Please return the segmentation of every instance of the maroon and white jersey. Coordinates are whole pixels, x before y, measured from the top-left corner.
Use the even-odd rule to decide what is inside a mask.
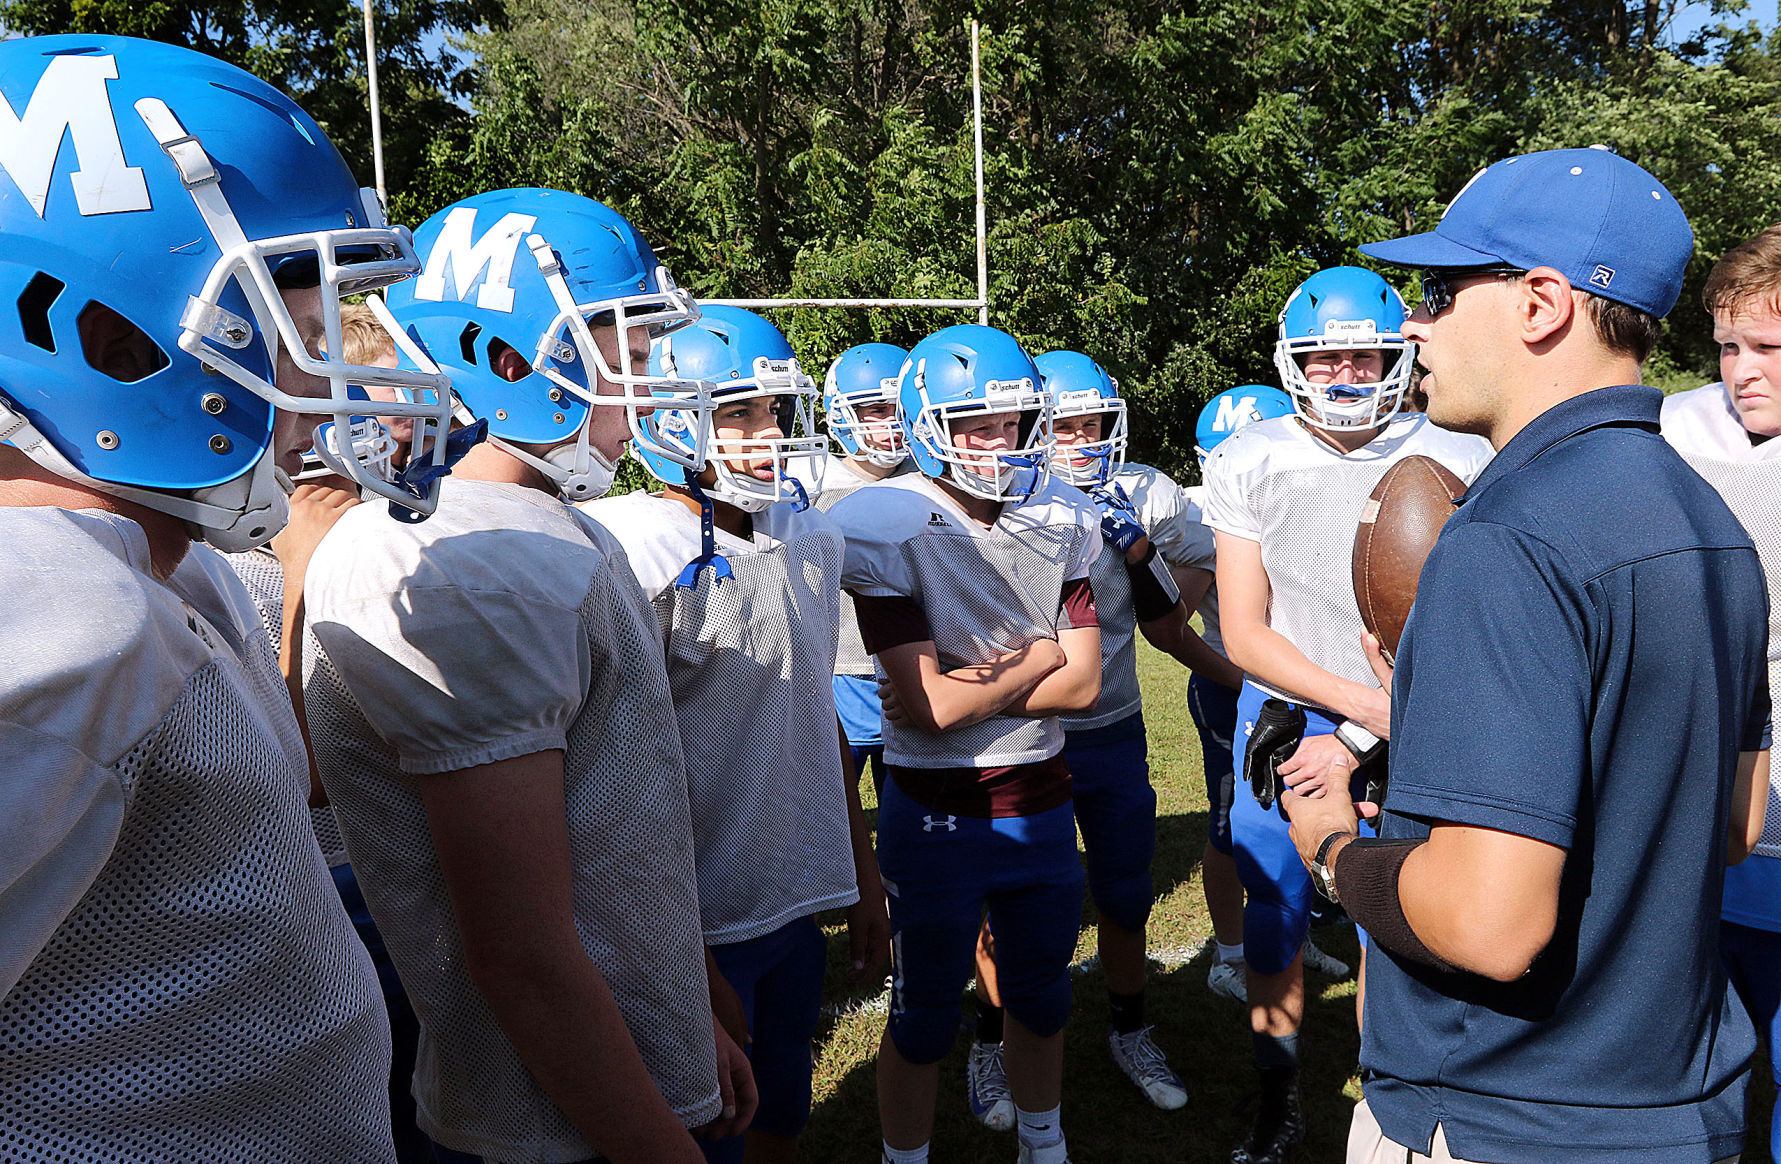
[[[431,776],[555,749],[563,752],[565,823],[572,862],[570,896],[581,947],[606,979],[637,1049],[662,1095],[689,1128],[709,1122],[720,1110],[683,765],[654,620],[617,545],[565,503],[536,489],[453,477],[444,480],[439,510],[424,523],[396,522],[383,505],[360,505],[344,514],[316,551],[305,583],[308,620],[322,649],[306,658],[305,701],[312,742],[362,890],[422,1025],[413,1086],[421,1130],[448,1147],[492,1160],[580,1160],[598,1153],[536,1083],[472,981],[452,903],[432,839],[420,788]]]
[[[1093,596],[1088,576],[1102,546],[1099,511],[1084,493],[1052,480],[1025,502],[1005,505],[993,526],[983,527],[926,475],[911,474],[853,493],[830,512],[848,540],[843,585],[860,597],[908,599],[935,644],[942,671],[979,664],[1075,625],[1081,615],[1065,599],[1070,592]],[[930,734],[908,725],[885,722],[885,763],[914,768],[1007,768],[1049,759],[1063,749],[1063,730],[1056,717],[997,716],[946,733]]]
[[[1364,629],[1352,583],[1352,550],[1362,511],[1374,487],[1392,465],[1411,455],[1429,455],[1469,484],[1494,455],[1486,440],[1437,428],[1421,413],[1395,417],[1367,445],[1347,455],[1312,434],[1295,416],[1277,417],[1246,425],[1218,445],[1206,462],[1204,521],[1216,530],[1260,544],[1270,589],[1268,623],[1315,665],[1336,676],[1370,686],[1378,686],[1360,644]],[[1302,696],[1256,684],[1271,694],[1295,700]]]
[[[1139,712],[1143,708],[1136,667],[1137,620],[1123,554],[1109,548],[1097,556],[1089,572],[1100,626],[1103,669],[1100,698],[1094,711],[1060,718],[1065,731],[1078,731],[1108,726]],[[1111,482],[1121,488],[1132,505],[1147,536],[1168,564],[1201,565],[1206,556],[1212,533],[1191,516],[1183,489],[1166,475],[1148,466],[1128,463]]]
[[[701,552],[699,518],[679,500],[638,492],[583,504],[582,510],[624,546],[643,591],[652,601],[665,643],[669,683],[687,769],[705,941],[732,944],[769,933],[791,921],[858,900],[840,757],[839,731],[831,683],[836,649],[842,539],[825,515],[780,503],[752,515],[753,533],[747,541],[716,530],[716,549],[726,557],[732,575],[720,582],[713,568],[701,569],[691,588],[676,584],[684,567]]]
[[[1771,692],[1781,691],[1781,436],[1753,445],[1723,383],[1717,383],[1669,396],[1663,402],[1660,418],[1661,434],[1694,470],[1718,492],[1754,542],[1768,582],[1770,613],[1767,659]],[[1763,857],[1781,858],[1781,766],[1772,766],[1769,806],[1763,835],[1755,852]]]
[[[283,680],[248,593],[218,554],[198,544],[166,584],[152,577],[148,541],[140,525],[107,512],[0,507],[0,584],[8,609],[0,621],[0,1014],[0,1156],[27,1164],[133,1161],[386,1161],[394,1159],[388,1112],[389,1033],[374,968],[348,920],[315,842],[307,810],[308,764]]]

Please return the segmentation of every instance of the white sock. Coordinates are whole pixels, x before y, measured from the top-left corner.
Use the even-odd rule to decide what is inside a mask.
[[[1222,963],[1233,963],[1245,960],[1244,943],[1240,942],[1233,945],[1226,945],[1215,940],[1218,960]]]
[[[929,1143],[925,1143],[915,1149],[901,1150],[891,1147],[886,1141],[882,1146],[884,1164],[927,1164],[929,1157]]]
[[[1028,1112],[1016,1106],[1018,1141],[1028,1149],[1031,1164],[1067,1164],[1067,1150],[1061,1126],[1061,1106],[1042,1112]]]

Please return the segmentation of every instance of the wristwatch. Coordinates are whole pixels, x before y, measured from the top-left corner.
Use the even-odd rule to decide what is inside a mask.
[[[1332,903],[1338,903],[1339,899],[1332,869],[1326,862],[1332,847],[1340,838],[1352,838],[1354,834],[1344,831],[1337,831],[1328,835],[1320,843],[1312,860],[1312,870],[1319,892]]]

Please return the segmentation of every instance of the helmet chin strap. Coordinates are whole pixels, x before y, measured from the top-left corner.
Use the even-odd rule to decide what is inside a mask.
[[[711,499],[698,482],[696,473],[686,470],[684,487],[700,506],[701,546],[700,554],[687,564],[676,578],[675,587],[685,589],[697,589],[699,572],[708,565],[713,569],[714,586],[721,585],[722,581],[733,576],[731,568],[726,558],[717,552],[715,542],[714,506]]]

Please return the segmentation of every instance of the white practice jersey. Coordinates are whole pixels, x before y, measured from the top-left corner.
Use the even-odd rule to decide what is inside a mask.
[[[261,619],[275,659],[279,657],[282,649],[284,572],[281,564],[269,546],[223,556],[244,584]],[[309,809],[316,840],[330,869],[347,864],[349,860],[332,806],[325,805]],[[306,627],[304,635],[306,651],[315,649],[313,635]]]
[[[1717,383],[1667,397],[1663,402],[1660,421],[1662,435],[1703,479],[1716,489],[1755,543],[1769,585],[1770,617],[1767,659],[1771,693],[1781,692],[1781,436],[1753,446],[1723,383]],[[1781,857],[1781,766],[1773,766],[1767,819],[1756,853],[1766,857]]]
[[[218,1161],[393,1161],[387,1094],[389,1034],[374,969],[347,918],[313,839],[307,811],[307,762],[286,690],[250,599],[220,556],[196,545],[167,585],[152,579],[147,538],[135,522],[99,511],[0,508],[0,592],[8,596],[0,627],[0,1041],[0,1157],[19,1164]]]
[[[840,598],[839,635],[835,674],[865,677],[874,676],[875,668],[871,657],[865,650],[856,619],[851,595],[843,591]],[[831,455],[822,478],[822,489],[811,496],[812,503],[819,511],[828,512],[839,501],[861,488],[875,484],[879,479],[868,477],[858,471],[848,459]],[[893,479],[914,471],[914,462],[907,458],[884,479]]]
[[[1183,490],[1187,505],[1187,518],[1192,530],[1181,560],[1170,557],[1170,565],[1195,568],[1216,573],[1216,543],[1214,530],[1204,523],[1204,514],[1206,487],[1202,485],[1187,487]],[[1202,624],[1201,639],[1220,656],[1225,656],[1219,620],[1217,589],[1215,582],[1207,589],[1197,608]]]
[[[418,525],[394,521],[382,505],[359,505],[341,517],[314,555],[306,582],[307,616],[323,650],[306,658],[305,701],[313,746],[365,897],[422,1025],[413,1088],[420,1128],[449,1147],[495,1160],[578,1160],[597,1153],[534,1081],[472,982],[419,789],[429,776],[555,749],[564,751],[564,794],[572,867],[571,900],[582,947],[606,979],[640,1054],[664,1097],[689,1128],[711,1121],[720,1110],[683,766],[654,621],[618,546],[570,507],[536,489],[447,477],[437,513]]]
[[[993,528],[982,527],[925,474],[911,474],[853,494],[831,512],[848,540],[844,587],[864,596],[910,598],[921,608],[930,626],[942,671],[976,665],[1042,638],[1056,639],[1065,616],[1062,602],[1065,583],[1088,577],[1102,546],[1099,511],[1082,491],[1053,479],[1021,505],[1005,504]],[[886,763],[921,768],[1016,766],[1048,759],[1063,749],[1063,731],[1056,717],[997,716],[940,735],[885,721]]]
[[[701,551],[699,518],[679,500],[636,493],[584,504],[583,509],[623,544],[665,636],[669,681],[686,759],[705,938],[709,944],[731,944],[764,935],[796,919],[858,901],[831,681],[836,645],[842,538],[824,515],[783,502],[753,515],[753,537],[747,543],[718,529],[715,546],[728,561],[733,577],[719,582],[712,568],[701,569],[692,589],[676,585],[679,574]]]
[[[1493,454],[1483,438],[1452,433],[1429,423],[1425,414],[1398,415],[1367,445],[1346,456],[1311,433],[1295,416],[1277,417],[1247,425],[1215,447],[1206,466],[1205,522],[1216,530],[1260,544],[1270,588],[1268,624],[1301,651],[1310,662],[1337,677],[1377,687],[1360,642],[1364,629],[1352,583],[1352,553],[1362,511],[1373,488],[1392,465],[1412,454],[1430,456],[1468,484],[1477,477]],[[1258,683],[1266,692],[1294,700],[1300,696]]]
[[[1113,724],[1142,710],[1137,674],[1135,637],[1138,632],[1130,582],[1122,554],[1110,548],[1099,554],[1089,572],[1100,625],[1103,668],[1100,698],[1094,711],[1060,718],[1065,731],[1087,730]],[[1136,511],[1150,541],[1167,562],[1186,565],[1203,555],[1205,542],[1210,541],[1210,532],[1188,513],[1188,504],[1182,488],[1166,475],[1147,465],[1127,464],[1112,480],[1123,490]]]

